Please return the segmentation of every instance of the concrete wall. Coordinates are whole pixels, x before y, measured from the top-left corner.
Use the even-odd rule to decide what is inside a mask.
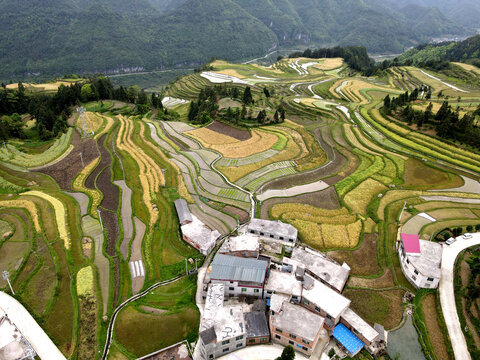
[[[234,252],[219,252],[219,253],[227,255],[240,257],[245,258],[253,258],[258,259],[259,253],[258,251],[238,251]]]
[[[232,338],[223,340],[222,342],[213,343],[204,345],[200,338],[198,346],[200,346],[200,353],[203,359],[207,360],[210,359],[214,359],[222,356],[229,353],[245,347],[246,345],[246,334],[242,334],[240,339],[237,340],[237,337]],[[224,341],[228,341],[228,344],[223,344]]]
[[[269,343],[270,341],[270,336],[265,336],[267,337],[257,337],[247,338],[246,341],[246,345],[253,345]]]
[[[342,318],[340,322],[348,328],[356,336],[366,345],[369,346],[371,345],[371,342],[369,341],[360,333],[344,319]]]
[[[260,299],[263,298],[263,287],[260,285],[256,287],[244,286],[235,281],[235,282],[214,280],[212,278],[212,283],[223,283],[225,286],[225,297],[235,297],[244,296],[255,297]]]
[[[256,230],[250,230],[249,228],[248,232],[252,234],[253,234],[267,238],[279,240],[289,243],[296,243],[297,239],[295,238],[282,237],[272,234],[264,232],[260,232]]]

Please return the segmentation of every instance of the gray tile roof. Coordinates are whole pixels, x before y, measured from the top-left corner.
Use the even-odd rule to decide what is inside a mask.
[[[244,317],[246,325],[247,334],[247,338],[260,337],[266,337],[270,335],[266,317],[264,312],[249,312],[244,314]]]
[[[211,265],[211,269],[210,278],[213,280],[223,280],[247,282],[263,283],[265,279],[265,273],[269,262],[250,258],[244,258],[219,254],[217,254],[214,259]]]
[[[179,219],[179,223],[182,224],[186,222],[192,222],[193,220],[189,209],[187,203],[184,199],[178,199],[174,201],[174,202],[177,214]]]

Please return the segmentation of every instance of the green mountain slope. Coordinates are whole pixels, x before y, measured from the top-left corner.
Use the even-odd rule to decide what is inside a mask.
[[[67,73],[116,72],[163,69],[167,67],[193,66],[215,57],[237,60],[260,55],[274,47],[350,45],[365,46],[370,52],[401,52],[405,48],[427,41],[429,36],[466,32],[463,28],[446,19],[435,9],[423,8],[421,13],[387,6],[379,0],[218,0],[49,0],[0,0],[0,80],[18,79],[30,74],[59,75]]]
[[[476,35],[461,42],[450,42],[438,44],[423,45],[410,50],[400,56],[398,59],[401,63],[410,63],[416,65],[445,61],[469,62],[477,64],[480,64],[480,35]]]

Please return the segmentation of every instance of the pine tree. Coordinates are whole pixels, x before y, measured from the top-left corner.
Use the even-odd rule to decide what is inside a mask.
[[[253,104],[253,98],[251,93],[251,89],[248,85],[245,89],[243,96],[243,101],[245,105]]]

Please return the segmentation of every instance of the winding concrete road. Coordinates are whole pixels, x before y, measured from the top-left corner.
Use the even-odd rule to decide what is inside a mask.
[[[26,309],[14,298],[4,292],[0,292],[0,309],[4,311],[22,334],[31,345],[41,360],[66,360],[65,356],[60,351],[53,342]],[[62,321],[62,319],[58,319],[58,321]]]
[[[450,246],[444,245],[442,254],[441,277],[439,287],[441,306],[443,314],[453,348],[455,359],[467,360],[471,359],[463,332],[462,331],[455,302],[454,289],[454,269],[455,261],[460,252],[470,247],[480,244],[480,233],[474,233],[471,239],[466,240],[461,237],[457,237],[457,241]]]

